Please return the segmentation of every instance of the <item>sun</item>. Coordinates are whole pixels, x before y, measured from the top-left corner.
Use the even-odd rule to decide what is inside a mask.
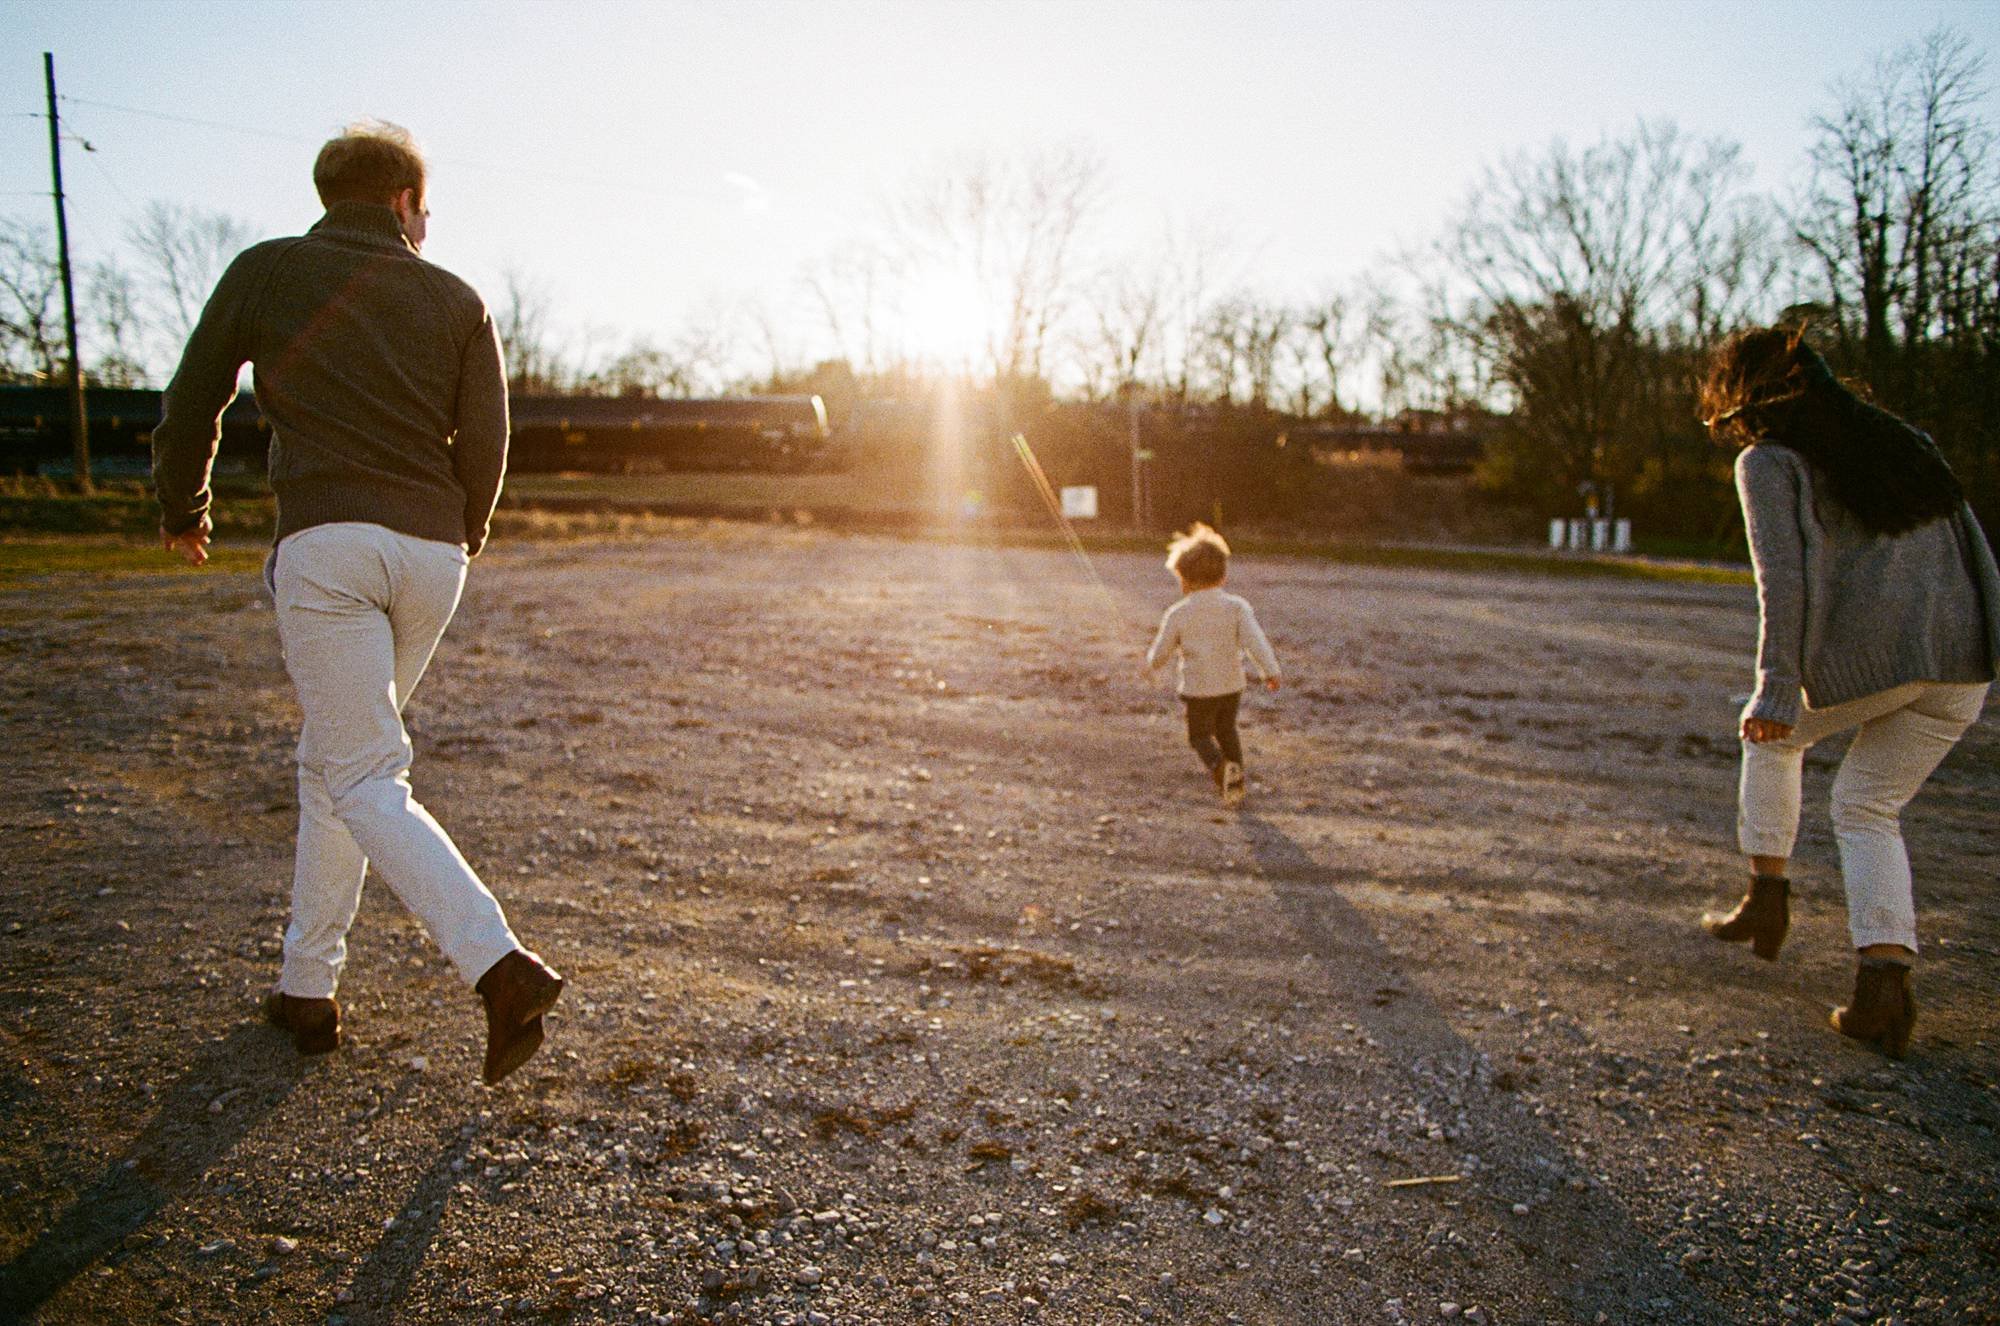
[[[904,340],[911,357],[946,367],[967,367],[989,350],[990,306],[984,289],[968,271],[938,269],[920,275],[906,287],[900,309]]]

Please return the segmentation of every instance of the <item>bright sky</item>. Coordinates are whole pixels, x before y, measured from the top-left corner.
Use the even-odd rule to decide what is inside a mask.
[[[1947,22],[1993,59],[2000,46],[2000,0],[1669,0],[1254,3],[819,0],[815,3],[305,3],[301,0],[0,0],[0,213],[48,216],[41,51],[53,51],[67,126],[98,150],[65,149],[72,232],[80,262],[118,247],[131,214],[155,198],[229,211],[262,235],[297,233],[319,215],[308,172],[316,146],[348,119],[372,114],[410,126],[433,161],[431,241],[425,253],[497,296],[498,274],[508,264],[539,277],[556,297],[560,322],[664,339],[702,308],[754,296],[803,349],[820,330],[796,292],[801,264],[868,228],[879,202],[920,167],[958,150],[1082,143],[1104,159],[1116,208],[1106,216],[1111,247],[1147,248],[1169,219],[1225,226],[1243,255],[1247,283],[1278,298],[1310,297],[1388,252],[1428,238],[1488,161],[1561,135],[1582,143],[1652,116],[1741,141],[1760,188],[1793,184],[1828,82]]]

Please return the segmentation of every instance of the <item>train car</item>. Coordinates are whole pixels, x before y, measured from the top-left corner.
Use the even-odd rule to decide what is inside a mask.
[[[73,468],[70,391],[65,387],[0,384],[0,473],[13,475],[68,474]],[[158,390],[92,387],[86,391],[87,426],[93,473],[106,476],[150,473],[152,431],[160,418],[162,393]],[[270,432],[249,392],[242,391],[225,411],[217,468],[224,472],[261,472],[265,464]]]
[[[510,468],[525,472],[652,473],[679,471],[803,471],[827,468],[831,461],[827,412],[818,395],[780,396],[665,399],[630,397],[516,397],[512,402]]]
[[[1432,475],[1461,475],[1471,473],[1483,455],[1491,421],[1485,416],[1446,415],[1427,411],[1409,411],[1386,423],[1310,423],[1291,426],[1286,435],[1288,443],[1304,446],[1326,463],[1392,464],[1410,473]]]
[[[826,409],[818,395],[667,400],[663,399],[516,396],[512,403],[510,466],[516,470],[609,473],[800,470],[825,468],[831,463]],[[66,474],[71,467],[70,398],[65,387],[0,386],[0,474]],[[86,400],[93,472],[101,474],[149,473],[152,431],[160,416],[162,393],[157,390],[90,388]],[[270,430],[249,391],[240,392],[224,413],[218,471],[261,473],[267,458]]]

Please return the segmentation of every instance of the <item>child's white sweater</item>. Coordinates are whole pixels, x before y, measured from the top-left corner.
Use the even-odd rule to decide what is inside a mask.
[[[1241,657],[1247,650],[1263,679],[1280,676],[1278,662],[1247,601],[1218,587],[1198,590],[1185,596],[1167,609],[1146,659],[1148,669],[1157,669],[1178,651],[1181,663],[1178,692],[1184,697],[1211,697],[1243,691],[1247,683]]]

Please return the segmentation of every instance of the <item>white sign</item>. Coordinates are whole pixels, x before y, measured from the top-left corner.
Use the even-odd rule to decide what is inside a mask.
[[[1060,490],[1061,512],[1066,519],[1095,519],[1098,515],[1098,492],[1096,486],[1065,486]]]

